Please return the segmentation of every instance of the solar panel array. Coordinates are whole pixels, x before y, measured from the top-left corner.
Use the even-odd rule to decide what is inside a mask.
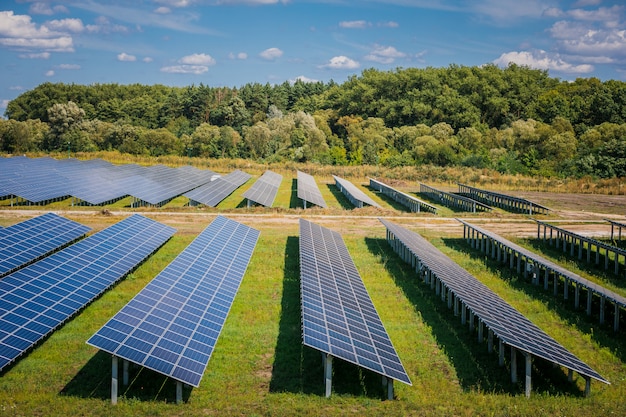
[[[341,237],[338,233],[300,218],[300,262],[303,344],[404,383],[412,384],[396,352],[347,249]]]
[[[337,186],[340,190],[348,199],[355,207],[362,208],[363,204],[367,204],[371,206],[380,208],[381,206],[368,196],[360,189],[350,182],[344,179],[334,175],[333,176]]]
[[[467,271],[456,264],[424,238],[417,233],[384,219],[380,219],[388,231],[388,239],[397,252],[403,254],[410,253],[413,259],[404,259],[413,264],[417,259],[422,266],[429,270],[471,311],[504,343],[510,346],[577,372],[583,376],[607,383],[608,381],[529,320]]]
[[[326,203],[313,176],[297,170],[297,192],[298,198],[305,202],[309,202],[323,208],[327,207]]]
[[[531,214],[536,213],[548,214],[550,209],[546,207],[525,199],[491,191],[481,189],[464,184],[458,183],[459,190],[459,194],[493,207],[498,207],[506,210]]]
[[[23,266],[33,262],[85,235],[91,228],[52,213],[48,213],[5,228],[0,235],[0,277],[16,270]]]
[[[102,160],[80,161],[72,158],[56,160],[48,157],[32,159],[24,157],[0,158],[0,198],[16,197],[30,203],[42,204],[73,197],[87,204],[98,205],[111,203],[128,195],[133,196],[137,205],[144,204],[159,206],[186,192],[210,181],[217,175],[210,170],[201,170],[188,166],[177,168],[171,168],[160,165],[149,167],[143,167],[131,164],[116,166]]]
[[[242,195],[249,200],[267,207],[272,207],[274,201],[280,185],[282,181],[282,177],[281,175],[268,170],[253,184],[251,188]]]
[[[200,203],[211,207],[215,207],[224,199],[249,180],[252,177],[248,174],[239,170],[235,170],[235,171],[214,180],[184,194],[185,197],[189,198],[191,204],[195,204]]]
[[[258,240],[259,231],[219,215],[205,230],[136,296],[87,341],[90,345],[193,386],[198,386],[215,346]]]
[[[407,207],[413,212],[417,212],[426,211],[436,213],[438,208],[410,195],[397,190],[390,186],[380,181],[370,178],[370,187],[394,199],[394,200]]]
[[[137,266],[172,236],[175,229],[140,215],[133,215],[56,253],[8,275],[0,280],[0,371],[49,334]]]

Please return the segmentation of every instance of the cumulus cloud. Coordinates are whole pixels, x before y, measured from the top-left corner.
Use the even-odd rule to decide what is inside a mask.
[[[499,58],[493,61],[496,65],[507,66],[511,63],[526,66],[537,69],[554,71],[573,74],[581,74],[588,73],[594,70],[594,65],[585,64],[575,65],[566,61],[558,54],[550,54],[542,50],[536,50],[532,51],[524,51],[503,53]]]
[[[128,54],[127,54],[124,52],[121,53],[117,55],[117,59],[118,61],[127,62],[132,62],[136,61],[136,56]]]
[[[51,55],[49,52],[43,52],[39,53],[34,53],[20,54],[19,57],[23,59],[49,59]]]
[[[193,74],[197,75],[205,73],[208,71],[209,67],[215,65],[217,61],[209,55],[203,53],[201,54],[194,54],[183,57],[177,61],[177,65],[162,67],[161,71],[166,73],[187,74]]]
[[[265,50],[260,53],[260,57],[266,60],[274,60],[281,57],[283,55],[283,51],[278,48],[273,47]]]
[[[50,70],[45,73],[46,78],[47,77],[51,77],[55,75],[55,74],[54,70]]]
[[[187,74],[193,74],[197,75],[202,74],[208,71],[208,67],[200,65],[176,65],[174,66],[161,67],[161,71],[166,73]]]
[[[300,75],[293,79],[291,79],[290,78],[289,83],[293,85],[296,81],[300,81],[306,83],[316,83],[320,81],[318,80],[309,78],[303,75]]]
[[[11,11],[4,11],[0,13],[0,45],[11,47],[30,49],[42,49],[50,51],[67,52],[73,51],[73,42],[72,37],[65,33],[53,30],[43,25],[39,27],[31,21],[31,17],[27,15],[16,15]]]
[[[345,56],[337,56],[330,59],[328,63],[322,66],[323,68],[336,69],[356,69],[361,65],[356,61],[351,59]]]
[[[196,65],[211,66],[216,64],[216,60],[209,55],[203,53],[201,54],[194,54],[186,56],[180,59],[178,63],[189,65]]]
[[[52,7],[47,3],[41,2],[34,2],[29,8],[29,14],[51,15],[57,13],[69,13],[68,9],[64,5],[59,5]]]
[[[248,57],[247,53],[243,52],[240,52],[236,54],[232,53],[229,53],[229,59],[235,59],[242,60],[246,60]]]
[[[364,20],[356,20],[354,21],[342,21],[338,24],[341,28],[352,29],[363,29],[368,27],[372,24]]]
[[[150,63],[153,62],[153,58],[149,57],[145,57],[141,60],[146,63]]]
[[[373,50],[367,55],[365,57],[366,60],[376,62],[383,64],[389,64],[393,63],[397,59],[406,57],[406,54],[395,49],[397,48],[391,46],[387,46],[375,45]]]
[[[78,33],[82,32],[85,28],[81,19],[73,18],[69,18],[65,19],[59,20],[54,20],[46,22],[44,26],[54,31],[66,31]]]

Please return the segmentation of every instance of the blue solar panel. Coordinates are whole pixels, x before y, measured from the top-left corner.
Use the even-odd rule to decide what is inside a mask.
[[[173,235],[175,229],[139,215],[134,215],[43,259],[13,273],[0,280],[0,370],[12,362],[124,276],[151,254]]]
[[[410,380],[397,354],[341,237],[338,233],[300,218],[300,260],[303,343],[322,352],[327,353],[385,376],[411,385]]]
[[[252,177],[248,174],[239,170],[235,170],[229,174],[222,177],[218,178],[211,182],[201,186],[184,194],[190,201],[204,204],[208,206],[215,207],[223,200]]]
[[[212,353],[257,242],[259,231],[219,215],[192,243],[136,296],[86,342],[90,345],[193,386],[198,386]]]
[[[336,185],[339,189],[349,200],[355,207],[362,208],[364,204],[367,204],[374,207],[380,208],[382,207],[360,189],[350,182],[340,177],[333,175],[334,180],[335,178]]]
[[[249,200],[268,207],[272,206],[282,180],[282,176],[281,175],[268,170],[254,183],[255,184],[242,195]]]
[[[307,201],[320,207],[325,208],[327,207],[326,203],[315,181],[314,177],[301,171],[297,171],[297,195],[304,203],[306,207],[306,201]]]
[[[52,213],[48,213],[5,228],[0,235],[0,277],[34,261],[75,240],[86,234],[90,228]]]

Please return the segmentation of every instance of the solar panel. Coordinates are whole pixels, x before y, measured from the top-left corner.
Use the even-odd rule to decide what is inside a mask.
[[[48,213],[5,228],[0,235],[0,277],[49,254],[55,250],[70,243],[86,234],[90,228],[52,213]]]
[[[380,374],[410,385],[410,380],[393,346],[347,249],[341,237],[338,233],[300,218],[300,261],[303,344]]]
[[[350,182],[342,178],[333,175],[337,186],[342,193],[347,197],[352,204],[359,208],[363,208],[363,204],[367,204],[371,206],[380,208],[381,206],[368,196],[360,189]]]
[[[250,260],[259,236],[259,231],[219,215],[205,230],[136,296],[86,342],[90,345],[190,385],[198,387]]]
[[[314,177],[301,171],[297,171],[297,194],[299,199],[303,200],[306,209],[306,203],[307,201],[320,207],[325,208],[327,207],[326,203],[315,181]]]
[[[392,198],[396,201],[409,208],[413,212],[420,212],[423,210],[435,213],[437,212],[437,208],[419,199],[397,190],[390,186],[380,181],[370,178],[370,187]]]
[[[516,349],[544,359],[588,377],[608,384],[607,380],[548,335],[481,282],[446,256],[420,235],[385,219],[379,219],[388,230],[387,239],[397,252],[412,264],[416,264],[421,272],[421,264],[434,275],[456,297],[472,312],[504,343]],[[409,253],[413,258],[406,258]]]
[[[249,202],[252,201],[267,207],[271,207],[272,206],[282,179],[281,175],[268,170],[255,182],[251,188],[246,191],[243,195]]]
[[[498,207],[506,210],[526,213],[530,214],[537,213],[548,214],[551,209],[533,202],[526,199],[512,196],[501,193],[481,189],[464,184],[458,183],[459,190],[459,194],[493,207]]]
[[[239,170],[235,170],[229,174],[201,186],[184,194],[184,196],[190,199],[190,202],[200,203],[211,207],[215,207],[223,200],[252,177],[248,174]]]
[[[0,371],[45,337],[128,273],[169,239],[176,230],[170,227],[136,214],[45,258],[4,277],[0,282]]]

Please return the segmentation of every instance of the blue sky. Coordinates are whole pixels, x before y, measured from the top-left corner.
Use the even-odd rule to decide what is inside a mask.
[[[464,0],[128,0],[61,0],[57,1],[3,0],[0,6],[0,114],[4,113],[8,100],[44,82],[90,84],[97,83],[186,85],[199,84],[235,87],[254,82],[276,84],[297,79],[342,82],[368,68],[384,70],[412,67],[445,67],[451,64],[474,65],[493,63],[504,66],[511,62],[548,70],[551,76],[567,80],[583,77],[626,80],[626,6],[622,0]]]

